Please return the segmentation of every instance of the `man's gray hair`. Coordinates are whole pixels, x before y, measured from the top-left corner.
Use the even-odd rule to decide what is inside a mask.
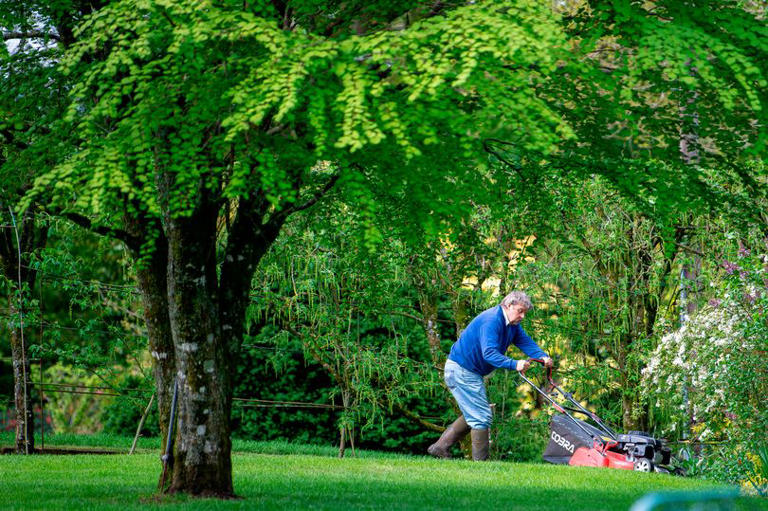
[[[533,307],[532,303],[530,299],[526,293],[521,291],[513,291],[506,296],[505,296],[501,303],[501,305],[508,307],[515,304],[519,304],[523,305],[526,309],[530,309]]]

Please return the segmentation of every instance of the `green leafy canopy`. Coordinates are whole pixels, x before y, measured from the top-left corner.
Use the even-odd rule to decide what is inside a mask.
[[[359,183],[360,164],[372,170],[376,183],[406,196],[413,192],[412,201],[429,205],[435,195],[451,197],[453,189],[476,189],[487,176],[469,169],[480,153],[480,138],[493,135],[516,139],[526,148],[547,153],[562,139],[573,136],[570,128],[537,94],[537,86],[554,67],[565,41],[556,15],[542,2],[478,2],[451,9],[398,30],[393,22],[360,35],[316,33],[311,22],[286,29],[270,7],[245,7],[239,2],[144,1],[115,2],[91,15],[80,29],[79,41],[63,59],[65,73],[78,78],[66,118],[81,140],[70,156],[37,180],[34,194],[49,193],[57,203],[106,218],[110,211],[136,208],[156,214],[186,215],[194,210],[198,196],[205,190],[227,200],[262,193],[278,208],[297,200],[301,186],[323,176],[310,170],[320,161],[334,161],[345,183]],[[365,176],[363,189],[355,189],[363,207],[372,199],[370,174]],[[157,180],[172,179],[174,189],[167,197],[157,194]],[[451,209],[432,213],[455,214],[461,204],[453,204]]]

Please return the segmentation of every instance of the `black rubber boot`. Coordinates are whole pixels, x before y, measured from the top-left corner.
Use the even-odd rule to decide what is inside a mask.
[[[437,442],[428,447],[427,452],[432,456],[438,458],[451,458],[450,447],[466,436],[470,429],[462,415],[457,418],[443,433]]]
[[[472,451],[472,456],[474,461],[486,461],[489,456],[489,429],[471,429]]]

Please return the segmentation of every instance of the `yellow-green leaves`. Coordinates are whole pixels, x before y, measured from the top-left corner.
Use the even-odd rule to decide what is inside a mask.
[[[414,193],[413,183],[424,180],[432,186],[482,158],[480,139],[489,136],[516,136],[524,147],[550,152],[571,129],[539,94],[538,87],[562,50],[565,37],[549,7],[533,1],[483,1],[455,7],[401,29],[386,27],[355,36],[330,32],[322,36],[299,25],[286,30],[286,20],[268,16],[270,9],[244,10],[238,2],[149,0],[112,2],[84,22],[79,41],[64,58],[64,68],[77,78],[66,118],[83,143],[40,184],[79,209],[102,215],[126,202],[141,204],[142,211],[165,212],[171,216],[192,214],[204,193],[225,201],[260,196],[278,209],[294,203],[317,161],[333,161],[343,168],[353,160],[379,170],[385,188],[401,194]],[[477,178],[455,178],[445,191],[466,204]],[[375,198],[363,191],[362,182],[350,181],[362,209],[372,219]],[[414,202],[428,201],[429,192],[415,192]],[[445,216],[456,207],[448,206],[434,214]],[[435,229],[441,221],[429,219]]]
[[[315,146],[324,150],[328,145],[354,153],[368,146],[376,146],[391,136],[409,158],[420,155],[419,145],[438,142],[434,135],[418,136],[418,126],[428,124],[433,116],[441,124],[450,116],[455,123],[469,121],[461,100],[454,95],[472,95],[487,105],[503,98],[504,88],[488,82],[513,78],[519,81],[503,85],[518,88],[518,96],[527,89],[526,104],[535,103],[536,91],[526,73],[512,75],[502,70],[506,66],[549,67],[556,57],[555,47],[565,41],[552,12],[535,3],[483,2],[451,11],[445,18],[429,18],[403,31],[379,31],[368,36],[347,38],[336,42],[296,31],[289,38],[263,35],[281,30],[265,27],[258,33],[260,40],[267,38],[274,44],[265,47],[268,53],[243,57],[250,61],[251,75],[230,91],[235,109],[224,121],[230,141],[267,121],[270,125],[308,123],[313,127]],[[418,108],[421,117],[410,125],[407,111]],[[546,139],[533,144],[542,148],[557,139],[542,131]],[[244,40],[258,34],[244,29],[240,34]],[[459,129],[462,137],[468,132],[466,126]],[[543,103],[537,103],[536,108],[547,108]]]

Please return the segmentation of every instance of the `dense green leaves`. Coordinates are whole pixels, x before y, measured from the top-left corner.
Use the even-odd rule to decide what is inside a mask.
[[[449,10],[439,18],[429,17],[403,30],[372,30],[364,35],[337,40],[300,29],[287,31],[270,19],[232,5],[144,1],[112,4],[96,13],[81,27],[81,40],[65,58],[65,73],[78,78],[67,118],[84,142],[72,156],[36,182],[37,191],[48,190],[58,203],[105,217],[125,203],[157,215],[162,201],[174,215],[191,213],[201,187],[233,199],[262,192],[278,208],[296,201],[297,185],[312,180],[307,171],[320,160],[338,161],[341,173],[356,173],[349,163],[376,160],[378,179],[403,190],[430,180],[435,186],[456,168],[462,177],[450,184],[474,190],[482,180],[464,171],[462,162],[475,159],[481,136],[519,133],[523,126],[537,126],[519,138],[524,147],[548,152],[562,136],[570,136],[570,129],[537,97],[536,85],[554,65],[563,39],[556,16],[538,2],[501,4],[485,2]],[[162,172],[175,183],[171,196],[158,197],[154,187]],[[428,160],[438,152],[447,153],[446,166],[437,167]],[[429,202],[426,192],[414,194],[413,201]],[[436,211],[439,217],[462,210]]]
[[[763,13],[749,12],[738,2],[655,2],[651,5],[623,1],[610,3],[590,3],[573,16],[570,27],[579,51],[598,67],[565,68],[575,78],[572,99],[587,99],[587,103],[563,110],[566,115],[581,127],[591,124],[606,150],[627,157],[647,155],[679,161],[679,140],[688,135],[694,137],[691,148],[702,161],[738,158],[744,153],[754,155],[764,154],[766,133],[762,126],[766,117],[766,28]]]

